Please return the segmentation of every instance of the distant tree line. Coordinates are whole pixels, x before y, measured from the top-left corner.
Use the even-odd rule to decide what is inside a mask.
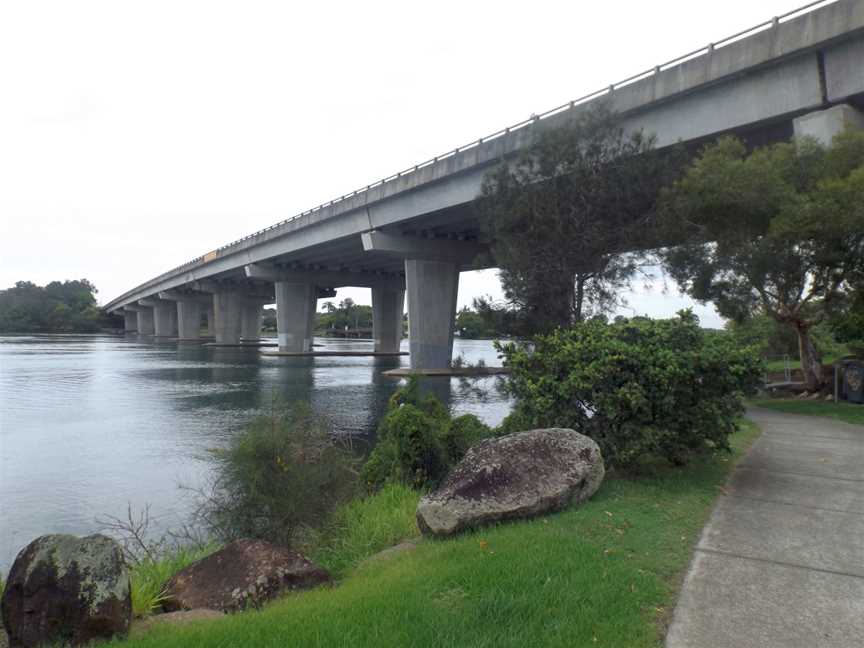
[[[62,332],[95,332],[107,327],[115,327],[119,325],[115,318],[106,315],[98,308],[95,295],[97,291],[96,287],[86,279],[68,281],[54,281],[43,287],[28,281],[19,281],[11,288],[0,290],[0,332],[7,333],[13,332],[28,333],[41,332],[45,333]]]

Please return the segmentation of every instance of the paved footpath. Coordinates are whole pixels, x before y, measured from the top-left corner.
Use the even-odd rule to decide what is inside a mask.
[[[666,648],[864,648],[864,427],[821,418],[791,415],[756,408],[747,414],[764,432],[738,466],[701,536],[667,636]]]

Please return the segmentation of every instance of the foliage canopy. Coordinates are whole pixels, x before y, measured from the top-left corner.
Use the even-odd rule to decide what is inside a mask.
[[[486,176],[478,204],[483,224],[490,239],[492,255],[500,268],[505,296],[527,314],[532,330],[543,331],[581,321],[591,314],[608,310],[615,303],[617,290],[628,283],[639,265],[638,251],[647,247],[651,230],[646,226],[654,214],[659,188],[671,180],[678,165],[676,152],[656,153],[653,138],[640,133],[625,133],[607,107],[582,114],[564,127],[539,133],[536,142],[512,162],[504,162]]]
[[[682,288],[698,301],[713,301],[721,315],[739,321],[761,313],[796,331],[803,373],[809,388],[816,389],[823,383],[820,355],[810,333],[840,303],[864,274],[864,133],[849,132],[836,136],[831,147],[823,147],[814,140],[782,143],[749,151],[741,141],[728,136],[705,148],[680,180],[663,193],[662,222],[668,237],[678,237],[682,244],[664,253],[665,267]]]
[[[88,332],[99,331],[102,315],[97,306],[95,295],[97,291],[94,285],[86,279],[71,281],[54,281],[43,287],[27,281],[18,281],[12,289],[0,290],[0,332]]]
[[[647,458],[662,458],[681,465],[695,452],[708,448],[727,449],[729,436],[736,430],[736,419],[743,411],[743,396],[754,389],[760,378],[761,366],[753,349],[740,347],[728,333],[707,333],[689,311],[682,311],[677,319],[655,320],[644,318],[620,319],[610,325],[596,319],[537,338],[532,348],[515,343],[497,344],[512,372],[504,388],[515,400],[514,412],[503,424],[504,431],[549,427],[569,427],[594,439],[600,446],[607,465],[629,466]]]

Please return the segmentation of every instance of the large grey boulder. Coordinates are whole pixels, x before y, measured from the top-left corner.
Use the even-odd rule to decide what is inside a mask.
[[[588,499],[599,487],[606,472],[599,447],[593,440],[570,429],[552,428],[521,432],[483,441],[470,449],[437,490],[421,499],[417,509],[417,525],[426,535],[449,536],[463,530],[503,520],[526,518],[557,510]]]
[[[49,642],[77,645],[127,632],[131,619],[130,577],[120,546],[112,539],[99,534],[80,538],[71,535],[57,534],[39,537],[21,551],[12,564],[1,603],[3,623],[12,648],[37,646]]]
[[[243,539],[232,542],[220,550],[188,566],[173,576],[166,585],[167,597],[162,606],[166,611],[189,610],[203,608],[225,612],[231,612],[258,606],[291,590],[306,589],[330,582],[331,578],[328,572],[297,553],[285,548],[260,540]]]

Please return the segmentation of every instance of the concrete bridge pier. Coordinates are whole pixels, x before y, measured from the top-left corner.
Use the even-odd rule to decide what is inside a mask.
[[[403,332],[404,290],[391,290],[384,288],[371,288],[372,302],[374,352],[395,353],[399,351]]]
[[[159,292],[159,298],[176,304],[177,334],[180,339],[187,340],[193,340],[200,339],[201,321],[202,310],[205,306],[212,307],[212,300],[211,296],[198,293],[193,293],[172,290]]]
[[[317,286],[311,283],[291,283],[283,281],[276,281],[275,286],[277,313],[277,323],[278,345],[279,351],[286,352],[310,352],[313,348],[314,321],[317,307],[318,291]]]
[[[360,235],[364,251],[404,258],[406,288],[408,295],[409,341],[411,368],[415,370],[443,369],[451,366],[459,276],[461,269],[472,267],[473,260],[486,249],[475,241],[404,236],[373,230]]]
[[[124,328],[126,333],[136,333],[138,324],[137,313],[128,309],[124,309]]]
[[[194,340],[200,338],[201,320],[202,304],[196,300],[182,300],[177,302],[178,337],[182,339],[187,339]]]
[[[263,306],[271,301],[253,298],[247,298],[246,302],[243,307],[241,325],[241,339],[245,341],[256,341],[260,340],[263,315]]]
[[[236,291],[213,292],[213,303],[214,317],[211,321],[213,325],[216,344],[239,344],[241,339],[243,309],[245,300],[243,295]]]
[[[455,262],[406,259],[405,266],[408,301],[409,338],[411,369],[445,369],[451,365],[458,285],[460,270],[459,264]]]
[[[136,330],[139,335],[154,335],[154,321],[152,308],[138,305],[125,305],[124,310],[135,315],[136,325]]]
[[[152,308],[153,314],[155,337],[177,337],[177,310],[174,302],[157,298],[139,299],[139,305]]]
[[[215,336],[215,312],[212,297],[206,307],[206,324],[207,334],[210,336]]]

